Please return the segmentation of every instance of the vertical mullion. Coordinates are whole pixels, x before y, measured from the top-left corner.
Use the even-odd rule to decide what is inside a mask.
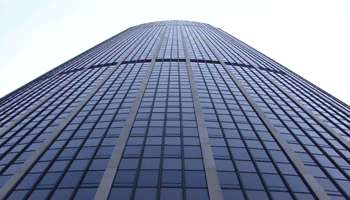
[[[155,62],[162,43],[164,37],[167,29],[165,26],[165,29],[156,51],[153,57],[149,67],[144,78],[141,86],[139,90],[132,106],[130,112],[124,125],[116,145],[114,149],[110,159],[97,191],[94,199],[99,200],[108,199],[109,194],[120,162],[133,124],[139,107],[141,102],[142,97],[146,88],[146,86],[150,76]]]
[[[192,69],[191,64],[186,45],[182,28],[180,25],[182,40],[184,47],[187,68],[190,81],[192,95],[197,123],[203,159],[206,177],[208,188],[209,196],[210,200],[222,200],[223,198],[221,189],[214,159],[211,147],[204,117],[200,102],[196,85]]]

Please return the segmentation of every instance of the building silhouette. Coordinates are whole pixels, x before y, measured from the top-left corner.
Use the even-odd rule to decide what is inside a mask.
[[[335,200],[350,199],[350,107],[273,60],[220,29],[204,23],[181,21],[161,21],[134,26],[84,52],[0,99],[0,198],[5,199],[160,199],[164,200],[179,199],[216,199],[284,199],[330,199]]]

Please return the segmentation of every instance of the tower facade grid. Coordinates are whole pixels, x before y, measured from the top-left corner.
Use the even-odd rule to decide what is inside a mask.
[[[208,199],[212,200],[231,199],[350,199],[350,107],[280,64],[220,29],[207,24],[187,21],[162,21],[138,25],[130,28],[86,51],[0,99],[0,199]]]

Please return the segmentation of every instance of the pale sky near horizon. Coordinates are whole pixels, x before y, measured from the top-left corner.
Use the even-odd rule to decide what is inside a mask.
[[[350,101],[350,80],[349,73],[350,65],[348,61],[350,57],[350,0],[252,0],[240,1],[236,0],[226,1],[220,0],[212,1],[204,0],[200,1],[180,0],[170,2],[157,0],[111,1],[102,0],[98,1],[88,0],[38,0],[28,1],[0,0],[0,97],[5,95],[53,68],[118,33],[132,26],[153,21],[172,20],[187,20],[207,23],[222,29],[290,69],[349,105]]]

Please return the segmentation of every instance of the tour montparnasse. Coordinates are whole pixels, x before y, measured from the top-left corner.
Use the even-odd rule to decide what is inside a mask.
[[[143,24],[129,28],[53,69],[0,99],[0,199],[80,199],[193,200],[220,200],[243,199],[258,200],[273,199],[294,200],[324,199],[341,200],[350,199],[350,107],[339,100],[258,51],[220,29],[204,23],[185,21],[161,21]]]

